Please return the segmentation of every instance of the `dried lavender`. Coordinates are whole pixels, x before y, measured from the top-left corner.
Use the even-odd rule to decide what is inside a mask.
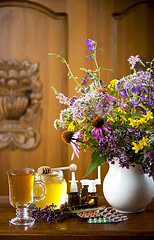
[[[46,207],[42,209],[39,207],[34,208],[31,212],[32,217],[36,220],[35,221],[40,223],[43,222],[49,222],[47,223],[52,224],[56,222],[59,222],[70,217],[74,215],[71,211],[72,209],[69,207],[68,207],[67,203],[61,205],[60,208],[61,209],[55,209],[56,207],[57,206],[52,203],[51,205],[47,206]]]

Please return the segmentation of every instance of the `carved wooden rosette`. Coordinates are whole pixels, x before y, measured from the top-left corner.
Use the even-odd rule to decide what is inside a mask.
[[[40,140],[40,135],[39,128],[41,119],[42,111],[40,107],[40,101],[42,97],[41,91],[42,87],[38,76],[39,64],[37,63],[31,63],[27,60],[21,62],[14,59],[9,61],[5,61],[0,59],[0,148],[1,150],[7,147],[9,147],[13,150],[17,148],[20,148],[24,150],[30,150],[35,148],[39,144]]]

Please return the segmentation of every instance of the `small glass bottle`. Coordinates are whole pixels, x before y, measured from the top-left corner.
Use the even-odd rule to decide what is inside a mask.
[[[80,191],[80,205],[83,205],[88,204],[88,192],[89,180],[88,179],[84,179],[80,181],[82,186],[81,190]]]
[[[89,180],[88,195],[88,207],[98,207],[98,194],[96,192],[96,184],[95,180]]]
[[[46,187],[46,194],[44,198],[42,200],[38,201],[35,202],[35,206],[43,208],[47,206],[45,205],[50,205],[53,203],[58,207],[56,208],[60,208],[60,205],[65,203],[66,196],[67,192],[67,185],[66,181],[63,177],[63,172],[60,170],[56,171],[52,171],[48,174],[43,174],[39,175],[38,172],[35,177],[36,181],[40,179],[41,181],[45,183]],[[34,195],[38,195],[38,193],[42,190],[36,185],[34,188]]]
[[[72,180],[70,181],[71,183],[70,188],[70,192],[68,194],[68,205],[71,206],[79,206],[80,202],[80,196],[78,192],[77,182],[79,182],[75,180],[75,172],[72,172]]]

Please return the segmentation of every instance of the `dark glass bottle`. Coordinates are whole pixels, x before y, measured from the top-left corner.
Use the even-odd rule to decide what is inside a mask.
[[[98,207],[98,194],[96,192],[96,184],[95,180],[91,180],[89,181],[88,194],[88,207],[94,208],[92,207]]]
[[[78,192],[77,182],[79,182],[75,180],[75,172],[72,172],[72,180],[70,181],[71,183],[70,188],[70,192],[68,194],[68,205],[71,206],[76,206],[80,205],[80,196]]]
[[[80,204],[83,205],[88,204],[88,192],[89,180],[88,179],[84,179],[80,181],[82,185],[82,187],[80,191]]]
[[[80,197],[78,192],[71,192],[69,193],[68,194],[68,206],[79,206],[80,204]]]

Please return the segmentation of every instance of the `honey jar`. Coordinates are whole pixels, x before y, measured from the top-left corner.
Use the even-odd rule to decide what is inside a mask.
[[[52,203],[58,207],[55,208],[60,208],[60,205],[64,203],[65,203],[66,196],[67,192],[67,185],[66,181],[63,177],[63,172],[60,170],[56,171],[52,171],[48,174],[41,174],[36,173],[35,177],[36,181],[39,180],[40,180],[45,184],[46,188],[46,193],[45,197],[41,200],[39,201],[35,201],[35,206],[43,208],[47,206],[45,205],[51,205]],[[40,192],[41,190],[37,184],[34,188],[35,192],[33,194],[37,196]]]

